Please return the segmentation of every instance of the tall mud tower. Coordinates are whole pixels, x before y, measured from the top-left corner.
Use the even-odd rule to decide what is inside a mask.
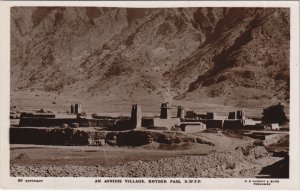
[[[182,120],[186,119],[185,118],[185,111],[183,107],[182,106],[178,106],[178,108],[176,109],[178,109],[177,113],[177,117],[181,119]]]
[[[75,104],[75,114],[78,114],[82,112],[81,104]]]
[[[131,121],[133,122],[134,126],[134,128],[139,128],[141,127],[142,117],[141,106],[139,105],[134,105],[132,106],[131,117]]]
[[[162,103],[161,108],[160,118],[165,119],[170,119],[171,117],[171,108],[169,104],[169,102],[165,102],[167,103]]]
[[[73,114],[75,113],[75,109],[74,105],[71,105],[70,108],[70,113]]]

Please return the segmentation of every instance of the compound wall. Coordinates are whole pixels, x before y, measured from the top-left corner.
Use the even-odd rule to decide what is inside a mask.
[[[167,119],[155,118],[145,118],[143,119],[142,120],[142,127],[165,127],[170,130],[170,129],[176,125],[176,126],[180,125],[180,118],[171,118]]]
[[[206,125],[204,124],[201,124],[197,125],[184,125],[182,128],[183,131],[192,133],[201,132],[205,130],[206,130]]]
[[[19,127],[49,127],[60,126],[63,124],[67,124],[71,127],[72,123],[78,123],[80,127],[111,127],[115,126],[117,119],[100,119],[102,120],[96,119],[88,119],[64,118],[46,118],[28,117],[24,117],[20,119]]]

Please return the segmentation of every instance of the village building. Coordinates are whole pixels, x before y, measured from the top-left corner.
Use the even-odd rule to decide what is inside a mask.
[[[181,122],[180,126],[181,130],[187,132],[192,133],[201,132],[205,130],[206,130],[206,125],[204,123],[198,122]]]

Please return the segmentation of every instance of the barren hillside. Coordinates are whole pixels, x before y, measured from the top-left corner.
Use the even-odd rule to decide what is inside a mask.
[[[281,8],[189,8],[167,9],[96,8],[92,7],[80,8],[70,7],[66,8],[62,7],[13,7],[11,11],[11,91],[12,95],[18,92],[48,92],[66,97],[76,97],[80,99],[91,99],[115,101],[121,100],[131,103],[142,98],[161,100],[176,100],[196,102],[214,103],[239,107],[270,105],[278,102],[289,103],[289,60],[290,20],[289,9]]]

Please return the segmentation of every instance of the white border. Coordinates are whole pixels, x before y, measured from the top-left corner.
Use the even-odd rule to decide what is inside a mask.
[[[6,2],[0,1],[0,28],[1,32],[0,49],[0,125],[0,141],[1,156],[0,161],[1,167],[0,171],[1,187],[6,188],[15,188],[19,189],[26,188],[36,188],[43,189],[47,188],[56,189],[58,188],[63,189],[69,188],[78,189],[142,189],[247,189],[251,190],[256,189],[260,190],[265,189],[300,189],[300,154],[299,150],[300,145],[299,106],[299,1],[203,1],[199,2],[191,1],[169,1],[165,2],[159,1],[154,2],[148,1],[141,2],[133,1],[109,1],[98,2],[92,1],[79,1],[75,2],[67,1],[62,2],[56,1],[8,1]],[[253,186],[253,184],[245,184],[244,181],[250,179],[236,178],[225,179],[223,178],[201,178],[202,184],[121,184],[98,184],[93,182],[98,178],[40,178],[44,180],[43,184],[31,183],[18,183],[17,178],[9,177],[9,127],[10,79],[10,64],[10,6],[83,6],[116,7],[283,7],[290,8],[291,27],[290,56],[290,97],[290,179],[280,179],[280,184],[271,184],[271,186]]]

